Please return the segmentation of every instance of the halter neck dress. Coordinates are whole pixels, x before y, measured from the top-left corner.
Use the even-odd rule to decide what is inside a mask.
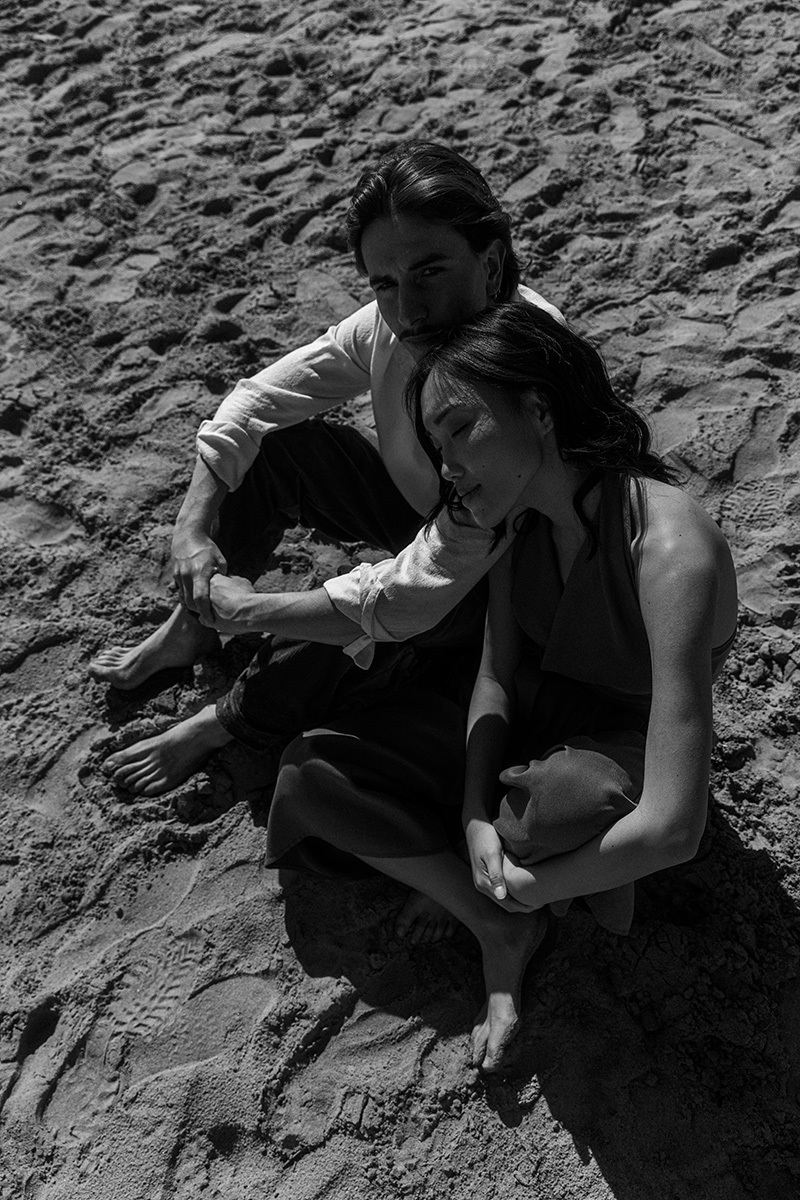
[[[639,606],[631,547],[633,524],[628,479],[608,472],[602,479],[595,539],[587,537],[564,583],[547,518],[530,511],[516,537],[512,552],[513,576],[511,614],[525,634],[525,654],[517,679],[518,696],[507,763],[526,763],[567,747],[601,756],[617,783],[624,773],[624,796],[632,804],[638,800],[643,782],[644,750],[652,688],[649,644]],[[368,710],[340,717],[295,739],[283,755],[268,823],[266,860],[269,865],[312,870],[318,874],[359,876],[370,872],[358,859],[427,856],[451,847],[461,836],[460,809],[463,791],[465,716],[463,707],[433,687],[417,686],[375,701]],[[733,638],[711,654],[714,667],[725,657]]]

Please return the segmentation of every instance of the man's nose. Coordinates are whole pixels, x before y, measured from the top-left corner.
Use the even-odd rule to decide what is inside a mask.
[[[401,282],[398,288],[398,315],[404,327],[411,328],[416,324],[424,321],[428,315],[421,292],[414,284]]]

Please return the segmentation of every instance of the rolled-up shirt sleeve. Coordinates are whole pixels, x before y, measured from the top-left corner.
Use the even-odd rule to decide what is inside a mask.
[[[486,573],[507,547],[507,539],[492,551],[493,534],[470,523],[462,524],[443,511],[430,528],[422,529],[413,542],[395,557],[374,564],[362,563],[347,574],[328,580],[323,585],[334,606],[361,628],[362,634],[344,649],[360,666],[369,666],[375,642],[405,640],[432,628],[452,610]]]
[[[221,403],[213,419],[202,422],[197,437],[197,452],[209,468],[233,491],[237,488],[257,455],[263,438],[272,431],[290,426],[347,401],[370,388],[371,353],[376,343],[380,319],[376,304],[372,303],[359,310],[309,344],[287,354],[249,379],[241,380]]]

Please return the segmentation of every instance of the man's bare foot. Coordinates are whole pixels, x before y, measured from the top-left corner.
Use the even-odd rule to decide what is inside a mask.
[[[481,944],[487,999],[479,1014],[472,1033],[472,1065],[487,1071],[495,1071],[501,1068],[507,1049],[519,1029],[522,985],[526,969],[532,957],[540,948],[548,932],[549,919],[543,911],[528,914],[505,914],[509,919],[498,923],[494,933],[481,940]]]
[[[142,796],[155,797],[171,790],[194,774],[213,753],[232,740],[232,735],[218,722],[214,705],[209,705],[193,716],[163,733],[134,744],[109,756],[103,765],[103,770],[110,775],[114,784]]]
[[[453,916],[443,907],[420,892],[412,890],[406,899],[395,923],[395,931],[399,937],[410,940],[413,944],[434,943],[453,937],[458,923]]]
[[[202,654],[212,652],[219,644],[219,636],[215,630],[204,627],[195,616],[182,606],[178,606],[165,623],[139,644],[132,647],[114,646],[100,652],[87,668],[93,678],[123,690],[135,689],[160,670],[192,665]]]

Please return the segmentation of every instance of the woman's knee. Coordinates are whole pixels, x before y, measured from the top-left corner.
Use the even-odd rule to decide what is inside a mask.
[[[553,749],[546,757],[503,771],[501,781],[510,789],[500,806],[498,831],[505,840],[543,851],[549,845],[551,853],[559,852],[578,844],[633,808],[633,786],[626,772],[615,762],[597,751],[565,745]]]
[[[574,797],[579,796],[595,797],[610,791],[628,793],[634,788],[626,771],[606,755],[594,750],[565,745],[552,749],[544,758],[531,760],[528,764],[510,767],[501,774],[501,781],[507,786],[526,790],[533,796],[553,795]]]

